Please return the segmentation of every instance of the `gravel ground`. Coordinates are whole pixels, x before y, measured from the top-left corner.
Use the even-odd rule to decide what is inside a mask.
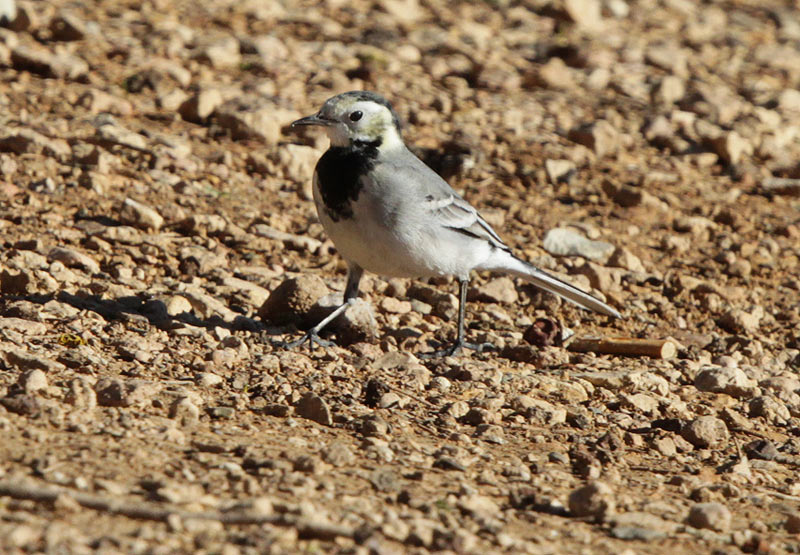
[[[0,551],[64,553],[538,553],[800,553],[800,91],[800,12],[793,1],[575,0],[272,2],[266,0],[21,2],[0,2]],[[394,102],[408,143],[472,203],[521,256],[601,296],[625,314],[618,322],[588,313],[507,277],[476,275],[470,293],[468,338],[495,343],[496,351],[430,361],[418,357],[454,335],[455,282],[364,279],[363,298],[332,331],[339,348],[282,350],[274,341],[294,338],[332,304],[344,285],[344,265],[317,221],[309,189],[313,167],[328,141],[318,130],[292,131],[287,123],[314,112],[328,96],[351,89],[373,89]],[[558,341],[562,329],[580,336],[668,340],[678,351],[672,358],[579,353]]]

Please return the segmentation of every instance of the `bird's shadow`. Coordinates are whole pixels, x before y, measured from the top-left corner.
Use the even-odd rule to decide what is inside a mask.
[[[164,330],[173,330],[187,325],[209,329],[220,327],[231,331],[270,332],[270,328],[257,320],[241,315],[229,321],[217,315],[206,318],[200,318],[192,312],[185,312],[174,315],[170,315],[164,302],[150,297],[146,294],[126,296],[114,299],[91,295],[83,296],[63,291],[53,294],[3,295],[3,302],[0,306],[0,315],[25,317],[13,309],[13,301],[25,301],[41,305],[54,301],[61,302],[79,310],[86,310],[96,313],[109,322],[127,322],[135,325],[137,321]]]

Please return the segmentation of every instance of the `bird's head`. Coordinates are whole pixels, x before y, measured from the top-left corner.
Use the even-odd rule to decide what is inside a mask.
[[[306,125],[315,125],[324,126],[330,138],[332,146],[345,146],[363,144],[371,145],[386,150],[402,145],[399,120],[390,103],[378,94],[366,91],[351,91],[334,96],[327,100],[317,114],[302,118],[292,123],[292,127]]]

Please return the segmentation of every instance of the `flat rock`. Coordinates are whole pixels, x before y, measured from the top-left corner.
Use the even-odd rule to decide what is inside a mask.
[[[24,370],[38,369],[50,373],[56,373],[65,370],[66,366],[45,356],[33,353],[23,349],[9,349],[5,351],[5,358],[8,364],[14,367]]]
[[[740,398],[751,398],[759,394],[759,389],[755,380],[749,378],[741,368],[717,367],[706,367],[701,369],[696,376],[694,383],[696,388],[701,391],[705,391],[715,393],[724,393],[733,397]]]
[[[581,256],[591,260],[605,262],[611,255],[615,249],[614,245],[600,241],[594,241],[587,238],[577,231],[570,228],[554,228],[547,232],[543,241],[543,247],[551,254],[557,256]]]

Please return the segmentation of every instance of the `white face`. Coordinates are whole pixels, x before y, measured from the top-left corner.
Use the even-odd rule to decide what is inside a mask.
[[[324,104],[319,114],[320,118],[330,121],[326,128],[333,146],[347,146],[353,141],[357,141],[369,143],[380,141],[383,149],[400,140],[392,113],[386,106],[367,100],[354,101],[350,99],[340,99],[335,97]]]

